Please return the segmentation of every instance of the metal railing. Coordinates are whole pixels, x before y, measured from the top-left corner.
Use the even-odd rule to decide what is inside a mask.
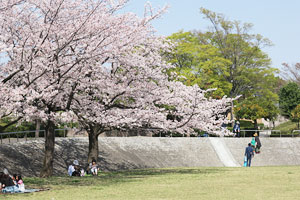
[[[284,137],[296,137],[300,135],[300,130],[294,130],[290,133],[292,134],[284,134],[280,131],[282,130],[240,130],[241,136],[242,137],[246,137],[247,134],[245,133],[250,132],[254,132],[252,133],[259,132],[260,134],[260,136],[266,137],[281,137],[279,138]],[[276,134],[274,134],[271,136],[272,134],[273,133],[279,133],[278,134],[278,136],[274,136]],[[248,134],[247,138],[252,136]],[[299,134],[296,134],[297,133]]]
[[[293,137],[292,135],[293,138],[296,132],[300,133],[300,130],[293,130],[292,133]],[[299,135],[298,133],[297,135]]]
[[[3,140],[9,143],[13,140],[14,141],[19,142],[19,140],[23,140],[27,141],[28,139],[32,140],[33,139],[44,138],[45,136],[45,130],[39,130],[39,133],[37,138],[35,134],[28,135],[31,133],[36,133],[36,129],[31,131],[24,131],[12,132],[0,133],[0,144],[3,144]],[[288,135],[284,134],[279,130],[240,130],[240,137],[252,137],[255,132],[259,132],[261,137],[292,137],[300,136],[300,130],[293,130],[290,135],[289,133]],[[67,131],[71,129],[66,128],[64,129],[55,129],[56,134],[59,131],[63,131],[63,133],[59,135],[61,136],[59,137],[67,137]],[[272,134],[273,133],[279,133],[278,136],[271,136]],[[160,132],[159,131],[158,136],[158,137],[162,137],[162,133]],[[174,136],[171,132],[171,134],[166,137],[174,137]],[[252,134],[246,134],[250,132],[254,133]],[[185,135],[180,136],[185,138]],[[149,137],[153,137],[152,135]]]
[[[16,139],[17,142],[22,139],[26,141],[30,138],[31,139],[44,138],[46,134],[45,135],[45,130],[39,130],[39,134],[39,137],[36,137],[35,135],[31,137],[27,136],[30,134],[28,133],[36,133],[36,130],[31,130],[33,131],[26,131],[10,132],[0,133],[0,143],[3,144],[3,141],[6,140],[9,142],[7,143],[11,143],[11,140]],[[63,137],[66,137],[67,135],[67,130],[70,130],[68,129],[55,129],[55,132],[61,131],[65,131],[63,133]],[[43,135],[42,137],[40,136],[41,134],[40,133],[44,133],[42,135]]]
[[[253,136],[254,133],[260,133],[260,136],[266,137],[270,137],[273,131],[274,132],[279,132],[280,138],[281,136],[281,131],[279,130],[240,130],[241,136],[242,137],[246,137],[246,136],[247,135],[247,137],[251,137]],[[248,132],[253,132],[253,134],[252,134],[253,135],[246,134]],[[265,133],[266,131],[266,135]]]

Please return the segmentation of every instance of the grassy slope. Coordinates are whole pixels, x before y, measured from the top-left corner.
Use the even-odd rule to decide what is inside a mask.
[[[113,199],[132,200],[157,200],[162,199],[167,200],[198,199],[216,199],[247,200],[262,199],[266,200],[271,199],[281,200],[297,199],[300,195],[300,168],[296,166],[292,167],[264,167],[242,168],[188,168],[158,169],[140,170],[128,172],[111,173],[103,173],[98,177],[53,177],[48,179],[30,178],[25,178],[25,184],[29,187],[50,188],[50,190],[28,194],[0,195],[0,199],[26,200],[27,199],[42,200],[46,199],[53,200],[67,200],[104,199],[115,200]]]
[[[297,127],[297,123],[295,122],[289,121],[284,123],[283,123],[275,127],[275,130],[281,130],[281,132],[285,132],[289,133],[293,130],[299,129]]]

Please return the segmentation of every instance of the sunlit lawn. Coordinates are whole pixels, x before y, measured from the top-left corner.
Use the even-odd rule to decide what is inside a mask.
[[[0,195],[0,199],[11,199],[16,200],[20,199],[47,200],[57,200],[78,199],[82,200],[89,199],[107,199],[112,200],[117,199],[140,200],[151,199],[155,200],[164,199],[173,200],[198,199],[212,200],[210,199],[250,200],[257,199],[261,200],[270,199],[278,200],[280,199],[285,200],[289,199],[294,200],[300,198],[300,167],[295,166],[291,167],[263,167],[241,168],[181,168],[136,170],[136,171],[102,173],[97,177],[54,177],[46,179],[34,178],[25,178],[25,183],[28,188],[49,188],[49,190],[27,194]]]
[[[287,132],[289,133],[293,130],[298,129],[297,126],[297,122],[288,121],[286,122],[281,124],[275,127],[275,130],[279,130],[283,132]]]

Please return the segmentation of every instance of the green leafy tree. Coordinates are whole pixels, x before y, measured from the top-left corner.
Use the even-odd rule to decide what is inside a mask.
[[[282,115],[290,118],[291,117],[291,113],[296,107],[296,106],[300,104],[300,89],[296,82],[290,82],[280,89],[279,94],[279,106]]]
[[[250,119],[254,121],[254,128],[256,129],[258,128],[257,119],[263,118],[263,117],[267,116],[267,114],[266,110],[260,101],[256,98],[249,98],[237,104],[234,109],[236,117],[239,119],[242,118],[246,119]]]
[[[274,91],[276,87],[277,83],[280,79],[275,78],[275,79],[271,78],[269,81],[267,77],[266,80],[266,84],[261,84],[263,85],[258,84],[257,87],[258,89],[247,95],[243,95],[239,100],[235,108],[235,113],[237,118],[241,118],[250,119],[254,121],[255,129],[257,129],[258,128],[257,123],[257,119],[262,118],[267,119],[273,122],[273,124],[279,113],[278,100],[279,100],[278,96]]]
[[[223,15],[201,8],[200,11],[211,24],[209,31],[205,31],[185,32],[181,31],[170,36],[169,39],[176,44],[174,50],[166,56],[168,61],[178,67],[174,71],[183,77],[181,81],[188,85],[197,84],[203,89],[214,88],[218,89],[212,94],[215,97],[226,95],[232,97],[242,96],[237,103],[248,99],[248,101],[253,100],[252,105],[257,104],[255,99],[259,98],[261,102],[265,102],[265,107],[268,113],[268,119],[275,119],[278,113],[278,109],[276,106],[278,99],[276,92],[278,82],[278,78],[273,75],[279,71],[271,66],[271,61],[267,54],[262,51],[262,47],[270,46],[272,42],[258,34],[250,34],[252,24],[246,23],[242,24],[238,21],[227,21]],[[231,115],[233,118],[233,111]]]
[[[204,44],[210,44],[217,48],[222,57],[230,61],[226,64],[227,74],[222,74],[228,82],[232,83],[232,87],[229,94],[232,98],[242,94],[246,93],[250,90],[256,89],[255,85],[257,81],[262,82],[264,81],[263,76],[273,75],[276,70],[270,67],[271,61],[267,54],[261,50],[263,47],[270,46],[272,42],[258,34],[251,34],[250,31],[253,25],[248,23],[241,24],[239,21],[232,21],[226,20],[224,16],[203,8],[199,9],[204,16],[204,17],[210,21],[212,25],[210,31],[203,32],[198,32],[199,40]]]
[[[243,24],[238,21],[232,21],[226,20],[224,16],[203,8],[199,10],[204,16],[204,17],[210,21],[212,25],[210,31],[204,32],[199,32],[198,35],[203,44],[210,44],[216,47],[224,58],[230,61],[226,66],[228,73],[223,75],[228,82],[232,83],[232,87],[229,93],[229,97],[235,97],[239,95],[244,95],[239,101],[252,97],[247,101],[256,99],[254,97],[261,96],[262,91],[267,90],[269,91],[266,93],[273,93],[268,96],[274,96],[276,101],[276,95],[273,90],[269,85],[272,85],[276,78],[273,74],[277,72],[277,69],[271,67],[271,61],[267,54],[262,51],[262,47],[271,46],[271,42],[267,39],[258,34],[251,34],[250,31],[253,25],[248,23]],[[272,105],[277,102],[272,101]],[[251,104],[255,105],[255,101]]]
[[[17,118],[15,119],[11,117],[7,116],[3,117],[0,120],[0,133],[7,131],[9,131],[8,128],[13,126],[19,121],[20,121],[21,118]]]
[[[295,109],[292,110],[291,115],[292,119],[295,121],[297,121],[297,126],[299,130],[300,115],[300,104],[296,106]]]
[[[173,43],[174,41],[176,45],[171,53],[166,54],[167,60],[177,67],[174,69],[170,70],[170,72],[175,72],[181,75],[180,81],[184,82],[187,85],[192,85],[197,84],[203,89],[218,88],[212,92],[212,96],[216,98],[220,98],[224,96],[229,94],[232,84],[225,79],[223,75],[228,75],[226,67],[229,61],[221,56],[217,48],[209,44],[201,44],[198,37],[194,33],[190,32],[184,32],[180,31],[180,32],[172,34],[169,38]]]

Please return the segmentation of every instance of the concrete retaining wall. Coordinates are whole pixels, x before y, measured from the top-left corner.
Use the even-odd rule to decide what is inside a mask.
[[[185,167],[192,167],[203,166],[212,167],[231,166],[230,163],[234,163],[235,166],[243,166],[244,151],[251,138],[213,138],[214,144],[211,142],[212,138],[162,138],[140,137],[111,137],[103,138],[99,137],[99,156],[98,160],[102,170],[109,171],[134,169],[141,168]],[[42,139],[32,141],[22,142],[11,144],[4,144],[0,146],[0,172],[5,167],[12,173],[21,173],[26,176],[37,176],[42,166],[44,142]],[[256,155],[252,161],[252,166],[291,165],[300,165],[300,138],[261,138],[262,148],[262,153]],[[78,159],[81,165],[86,165],[88,142],[88,138],[56,138],[55,157],[54,166],[56,175],[61,174],[66,174],[67,167],[74,159]]]
[[[255,155],[252,161],[252,166],[262,166],[285,165],[300,165],[300,138],[260,138],[262,145],[261,149],[261,153]],[[234,158],[242,165],[244,156],[245,148],[252,138],[245,138],[239,139],[231,138],[227,138],[225,141],[227,146],[232,152]]]

